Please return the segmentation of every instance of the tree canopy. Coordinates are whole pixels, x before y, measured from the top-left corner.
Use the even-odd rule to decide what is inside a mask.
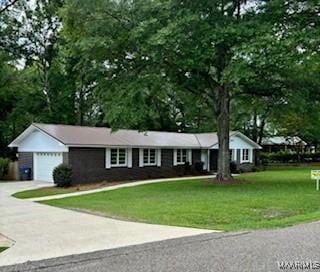
[[[0,75],[1,79],[12,73],[28,86],[11,88],[0,79],[0,89],[5,88],[3,101],[9,101],[3,118],[5,123],[12,122],[20,124],[7,139],[1,139],[3,147],[32,120],[47,122],[86,125],[106,125],[115,128],[133,128],[143,130],[152,129],[174,131],[218,131],[219,144],[218,180],[230,180],[229,153],[229,129],[239,129],[259,143],[264,135],[276,133],[298,135],[317,145],[320,132],[316,123],[320,117],[319,102],[320,94],[319,90],[320,10],[318,1],[242,0],[219,0],[187,1],[178,0],[128,1],[98,0],[94,1],[76,0],[62,1],[42,0],[33,5],[28,1],[24,0],[9,5],[0,15],[3,23],[0,27],[2,62],[7,72]],[[27,114],[10,119],[10,112],[18,111],[23,108]],[[0,130],[7,135],[6,125]],[[13,99],[29,102],[19,104]],[[33,97],[29,101],[24,97]]]

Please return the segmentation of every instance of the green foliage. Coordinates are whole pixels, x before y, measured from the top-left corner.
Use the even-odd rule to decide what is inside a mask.
[[[320,33],[319,20],[315,13],[318,8],[318,2],[313,0],[295,1],[253,1],[227,1],[217,0],[207,1],[155,0],[121,1],[99,0],[94,1],[76,0],[38,0],[33,4],[26,0],[20,0],[0,15],[1,23],[0,29],[0,154],[11,155],[6,146],[33,121],[85,125],[106,125],[116,128],[127,128],[178,131],[213,131],[218,129],[221,100],[221,94],[227,93],[231,100],[231,129],[240,130],[258,142],[267,134],[297,135],[309,143],[318,145],[320,137],[320,112],[319,74],[320,62],[318,51]]]
[[[0,179],[4,177],[8,172],[10,160],[6,158],[1,158],[0,156]]]
[[[67,187],[71,186],[72,182],[72,169],[71,167],[67,165],[61,164],[54,169],[53,174],[53,179],[55,184],[59,187]]]
[[[187,181],[174,181],[145,185],[86,195],[46,201],[44,203],[54,206],[95,212],[110,217],[121,218],[125,220],[145,222],[159,224],[219,230],[230,230],[259,229],[289,226],[294,224],[319,220],[320,216],[319,206],[320,202],[319,194],[314,187],[314,183],[310,181],[310,172],[311,168],[295,167],[278,169],[241,175],[235,178],[240,184],[226,185],[211,183],[207,179]]]
[[[260,159],[262,160],[263,164],[267,164],[273,162],[289,163],[312,162],[319,162],[320,160],[320,153],[315,153],[303,152],[305,153],[289,152],[281,151],[279,152],[265,153],[261,153]]]

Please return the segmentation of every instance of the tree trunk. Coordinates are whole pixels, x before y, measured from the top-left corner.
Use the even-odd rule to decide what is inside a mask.
[[[228,91],[224,87],[220,87],[217,91],[217,96],[218,100],[216,104],[217,125],[218,135],[218,143],[219,147],[218,156],[218,166],[216,179],[220,181],[228,181],[232,179],[230,168],[230,162],[229,139],[229,113],[230,99]]]
[[[78,124],[81,126],[85,125],[84,124],[84,102],[85,104],[84,99],[84,86],[81,86],[79,94],[79,106],[78,104],[79,117]]]
[[[257,123],[258,117],[255,109],[253,113],[252,128],[252,140],[255,142],[257,142],[258,138],[258,125]]]
[[[266,119],[264,118],[262,118],[261,123],[259,130],[258,140],[257,142],[260,146],[262,143],[264,135],[264,131],[266,123]]]

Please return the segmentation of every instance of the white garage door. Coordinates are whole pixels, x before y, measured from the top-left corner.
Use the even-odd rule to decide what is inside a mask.
[[[36,180],[49,182],[53,182],[53,178],[52,176],[54,168],[63,162],[63,157],[61,152],[36,152],[38,153],[34,153],[34,179]]]

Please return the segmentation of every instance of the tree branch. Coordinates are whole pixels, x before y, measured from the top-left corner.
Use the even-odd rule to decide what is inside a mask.
[[[0,9],[0,14],[4,12],[9,8],[15,4],[18,0],[12,0],[11,2],[7,3],[4,7]]]

